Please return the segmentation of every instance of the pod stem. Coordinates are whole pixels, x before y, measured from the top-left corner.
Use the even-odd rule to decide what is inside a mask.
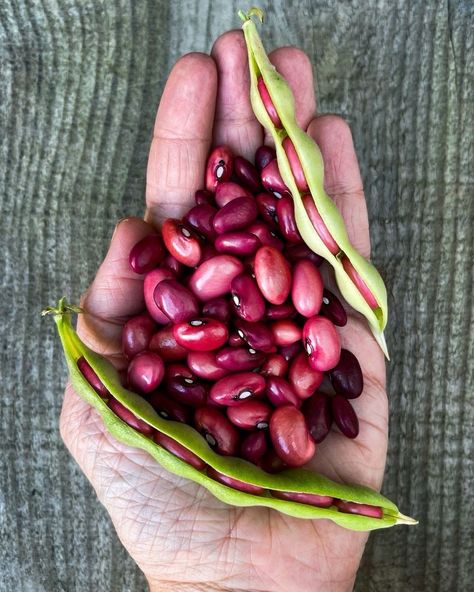
[[[241,10],[238,11],[238,15],[243,22],[250,20],[252,16],[256,16],[260,21],[262,24],[264,20],[264,11],[257,7],[253,7],[248,10],[248,12],[245,12]]]
[[[68,303],[65,297],[62,297],[59,301],[57,306],[49,306],[42,310],[41,315],[46,316],[52,314],[55,316],[61,316],[73,313],[80,314],[85,312],[81,307]]]

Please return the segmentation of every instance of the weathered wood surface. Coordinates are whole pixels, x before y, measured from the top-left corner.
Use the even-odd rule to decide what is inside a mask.
[[[3,0],[0,4],[0,238],[2,246],[0,321],[2,328],[1,373],[0,538],[0,591],[81,592],[92,590],[145,591],[144,579],[119,543],[106,514],[60,441],[57,424],[66,372],[58,341],[50,323],[41,320],[39,310],[65,293],[75,301],[88,284],[104,254],[117,218],[141,213],[147,152],[155,109],[169,69],[179,55],[192,50],[209,51],[213,40],[224,30],[238,26],[236,2],[132,0]],[[321,111],[342,113],[351,123],[365,180],[375,261],[389,281],[391,316],[388,338],[393,360],[389,367],[391,420],[389,453],[384,492],[421,521],[417,528],[397,528],[372,534],[356,586],[359,591],[466,591],[474,580],[474,524],[471,499],[474,487],[473,322],[472,310],[473,258],[473,5],[471,1],[320,0],[309,2],[268,2],[267,47],[296,43],[308,52],[315,67]]]

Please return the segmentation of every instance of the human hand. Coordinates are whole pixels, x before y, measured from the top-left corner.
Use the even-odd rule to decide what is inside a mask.
[[[60,423],[62,437],[110,514],[121,541],[147,577],[151,591],[232,590],[290,592],[351,590],[368,534],[343,529],[329,521],[295,519],[266,508],[238,508],[225,505],[195,483],[166,472],[144,451],[127,447],[108,435],[97,412],[80,399],[69,383],[66,390]],[[268,140],[254,116],[249,101],[249,79],[245,45],[240,31],[223,34],[214,45],[211,56],[191,53],[178,61],[168,79],[158,111],[148,163],[145,221],[129,217],[117,225],[108,254],[81,302],[88,315],[79,315],[78,334],[88,346],[111,360],[119,369],[127,365],[121,354],[121,327],[126,320],[143,309],[142,280],[129,269],[128,256],[131,247],[168,217],[181,217],[193,203],[194,190],[203,187],[203,175],[210,146],[227,143],[234,152],[252,160],[257,147]],[[385,392],[385,369],[383,357],[364,320],[354,313],[340,332],[342,345],[356,352],[364,374],[364,393],[352,402],[360,421],[360,435],[352,441],[333,430],[320,446],[309,466],[339,482],[355,482],[379,489],[383,478],[387,441],[387,400]],[[344,217],[351,242],[367,258],[370,251],[366,205],[350,131],[346,123],[336,116],[317,116],[311,65],[305,54],[295,48],[279,48],[269,57],[294,90],[298,123],[319,143],[325,163],[325,187]]]

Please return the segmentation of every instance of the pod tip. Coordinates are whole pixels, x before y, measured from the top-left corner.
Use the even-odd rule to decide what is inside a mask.
[[[396,524],[415,525],[419,523],[419,521],[415,519],[405,515],[398,513],[396,517]]]
[[[390,361],[390,357],[389,355],[387,346],[383,332],[375,332],[374,330],[373,334],[377,342],[388,361]]]

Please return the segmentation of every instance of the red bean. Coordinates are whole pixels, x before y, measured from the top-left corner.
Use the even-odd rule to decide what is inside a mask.
[[[241,183],[251,191],[255,193],[260,189],[260,178],[258,173],[254,165],[246,159],[240,156],[236,156],[234,160],[234,173]]]
[[[206,189],[211,192],[215,191],[218,186],[218,184],[229,180],[232,174],[233,168],[233,155],[230,149],[226,146],[218,146],[213,149],[208,158],[206,169]]]
[[[208,476],[216,481],[217,481],[234,489],[255,495],[260,495],[264,493],[264,488],[232,478],[221,473],[210,467],[208,467],[207,472]]]
[[[233,456],[237,453],[239,445],[239,432],[221,411],[215,407],[205,406],[195,410],[194,422],[197,430],[203,435],[210,447],[220,454],[229,456]]]
[[[314,263],[318,268],[323,262],[325,260],[313,251],[305,244],[293,244],[291,245],[287,245],[284,250],[284,254],[286,258],[289,262],[294,263],[301,259],[307,259]]]
[[[228,343],[230,347],[243,347],[247,345],[248,347],[248,345],[244,339],[237,333],[231,333],[229,337]]]
[[[219,298],[214,298],[206,302],[203,306],[203,315],[207,317],[215,318],[225,323],[229,322],[231,315],[231,307],[230,303],[226,298],[222,297],[217,297]]]
[[[286,241],[292,243],[301,243],[302,239],[296,224],[293,199],[289,196],[282,196],[277,202],[277,206],[276,213],[281,234]]]
[[[148,273],[144,279],[144,296],[146,308],[153,319],[160,324],[167,324],[169,321],[168,317],[163,313],[154,300],[154,293],[155,289],[160,282],[166,279],[175,279],[174,273],[168,269],[158,268]]]
[[[229,371],[217,364],[216,356],[216,352],[210,352],[190,351],[187,358],[188,365],[195,375],[205,380],[214,381],[219,379],[228,374]]]
[[[266,245],[274,248],[280,251],[284,250],[283,249],[283,243],[276,235],[267,224],[258,221],[248,227],[247,227],[246,231],[251,233],[258,237],[262,245]]]
[[[277,205],[279,201],[274,195],[268,192],[264,192],[258,194],[255,199],[259,213],[265,222],[275,229],[279,229],[277,211]]]
[[[267,439],[265,432],[261,430],[258,430],[250,433],[243,438],[240,448],[240,456],[254,464],[259,465],[262,458],[268,450]]]
[[[162,235],[164,243],[170,254],[176,258],[180,262],[189,267],[194,267],[201,261],[201,246],[197,235],[180,221],[173,219],[168,219],[163,223],[162,230]]]
[[[343,267],[347,274],[355,285],[369,306],[373,309],[377,309],[379,306],[375,297],[364,281],[354,267],[347,256],[343,256],[341,260]]]
[[[250,348],[260,351],[271,353],[275,351],[275,347],[273,335],[271,329],[265,324],[261,322],[250,323],[242,319],[236,319],[234,323],[239,337],[245,341]]]
[[[215,202],[213,193],[212,192],[207,190],[201,189],[202,190],[197,190],[195,193],[195,201],[196,205],[207,204],[213,206],[215,206]]]
[[[289,380],[296,394],[302,399],[306,399],[312,395],[321,384],[324,378],[324,372],[314,370],[310,365],[307,356],[305,352],[300,352],[292,361],[289,371]]]
[[[147,436],[151,436],[155,432],[154,428],[136,416],[116,399],[110,396],[108,400],[108,406],[120,419],[126,423],[131,427],[137,431]]]
[[[238,372],[253,370],[259,367],[265,358],[265,354],[254,349],[246,347],[226,347],[216,353],[216,361],[219,366],[229,371]]]
[[[228,341],[228,329],[224,323],[216,319],[203,317],[200,317],[174,324],[173,334],[178,344],[192,351],[213,351],[223,346]]]
[[[202,236],[209,240],[214,240],[216,233],[213,226],[213,221],[214,217],[217,212],[216,208],[207,204],[201,204],[191,208],[185,216],[184,219],[189,227],[190,227]]]
[[[194,294],[180,283],[178,281],[170,279],[161,281],[156,287],[154,291],[154,300],[158,307],[166,316],[170,320],[174,323],[178,323],[189,319],[198,315],[199,311],[198,303]]]
[[[290,138],[286,136],[282,143],[282,146],[285,151],[287,157],[297,186],[300,191],[304,192],[308,191],[308,184],[305,177],[302,166],[294,145]]]
[[[339,300],[333,293],[326,289],[324,289],[321,309],[320,311],[320,315],[324,316],[330,320],[335,326],[345,326],[347,322],[347,314],[342,304]]]
[[[264,376],[268,376],[285,377],[288,369],[288,363],[282,355],[277,353],[268,355],[264,363],[260,369],[260,374]]]
[[[322,304],[324,284],[321,274],[316,266],[310,260],[300,260],[295,263],[293,270],[293,279],[291,293],[292,301],[297,311],[303,316],[308,318],[318,314]]]
[[[230,290],[232,279],[244,271],[244,267],[240,260],[230,255],[218,255],[206,261],[200,265],[192,275],[189,282],[189,287],[198,298],[202,301],[206,301],[227,294]]]
[[[214,245],[217,252],[241,256],[251,255],[255,253],[261,245],[259,238],[250,232],[242,231],[236,231],[219,235],[216,239]]]
[[[254,222],[258,214],[257,207],[254,198],[244,197],[239,197],[224,205],[216,214],[213,220],[213,226],[216,232],[219,234],[242,229]]]
[[[329,397],[323,393],[316,392],[311,398],[306,401],[303,407],[303,413],[306,420],[306,424],[310,434],[316,443],[322,442],[328,434],[331,428],[332,422],[332,417],[330,401],[330,397]]]
[[[302,197],[302,202],[315,230],[329,251],[335,255],[339,253],[340,249],[338,245],[332,236],[317,209],[312,196],[308,194]]]
[[[158,387],[163,379],[165,370],[162,358],[157,354],[151,351],[144,351],[135,356],[131,361],[128,367],[128,382],[131,387],[143,393],[150,393]]]
[[[206,386],[195,379],[182,376],[177,376],[166,381],[166,385],[167,393],[174,399],[182,404],[197,408],[206,404],[207,398],[207,390]]]
[[[195,377],[193,373],[190,368],[186,365],[182,363],[171,363],[166,365],[165,372],[165,380],[168,380],[172,378],[178,377],[182,377],[194,379]]]
[[[357,398],[362,393],[363,387],[363,377],[360,365],[353,353],[345,349],[341,349],[341,355],[338,364],[328,373],[335,392],[349,399]]]
[[[255,256],[255,275],[258,286],[264,297],[272,304],[283,304],[288,296],[291,288],[291,272],[289,264],[280,252],[275,248],[268,246],[262,246],[257,252]]]
[[[364,504],[352,502],[341,500],[335,500],[334,504],[341,512],[357,514],[380,519],[383,518],[383,509],[380,507]]]
[[[256,397],[263,393],[265,386],[265,378],[261,375],[250,372],[240,372],[223,377],[212,386],[209,395],[212,400],[220,405],[231,406],[239,405],[243,400]]]
[[[188,351],[177,343],[173,335],[173,326],[167,326],[155,333],[150,342],[148,349],[158,354],[166,362],[178,361],[186,359]]]
[[[108,390],[105,386],[101,381],[96,373],[83,356],[77,360],[77,366],[79,370],[86,380],[90,385],[101,397],[106,398],[111,396]]]
[[[320,316],[314,316],[307,320],[303,328],[303,340],[304,346],[309,357],[309,362],[312,368],[319,371],[327,371],[335,367],[339,361],[341,348],[340,339],[333,324],[327,318]]]
[[[256,400],[249,400],[243,402],[237,406],[227,408],[227,415],[230,421],[239,428],[244,430],[263,429],[268,428],[271,409],[269,405],[262,401]]]
[[[283,126],[279,116],[275,108],[268,90],[262,77],[260,76],[257,81],[257,87],[260,97],[265,108],[272,122],[276,128],[282,128]]]
[[[324,496],[315,494],[304,493],[298,492],[288,492],[272,490],[272,496],[281,499],[298,502],[318,507],[331,507],[334,503],[334,498],[328,496]]]
[[[302,330],[292,319],[281,319],[271,324],[271,328],[276,346],[287,346],[299,341],[302,335]]]
[[[201,257],[200,264],[201,264],[210,259],[218,255],[218,253],[215,248],[212,244],[207,243],[202,246],[201,253]]]
[[[155,332],[156,326],[152,318],[146,314],[133,317],[126,322],[122,330],[122,351],[127,358],[132,358],[137,354],[147,349],[154,332]]]
[[[279,352],[284,358],[288,362],[295,358],[302,350],[303,352],[303,347],[301,342],[295,342],[293,344],[279,348]]]
[[[166,269],[170,270],[174,275],[175,277],[179,278],[183,275],[185,270],[185,266],[180,262],[176,258],[169,254],[167,254],[163,260],[161,266]]]
[[[267,379],[265,392],[268,399],[276,408],[285,405],[292,405],[296,407],[300,407],[302,402],[300,398],[296,394],[288,381],[281,377],[269,376]]]
[[[261,171],[268,163],[276,158],[276,153],[274,148],[268,146],[262,145],[256,150],[255,157],[255,161],[257,169]]]
[[[231,182],[230,181],[218,185],[216,192],[215,198],[217,205],[221,208],[228,204],[230,202],[237,198],[246,196],[244,197],[253,198],[252,193],[237,183]]]
[[[159,265],[165,255],[165,251],[161,237],[155,234],[150,234],[135,244],[130,253],[129,258],[130,265],[133,271],[139,274],[147,273]]]
[[[284,182],[279,171],[277,160],[276,158],[263,168],[261,172],[261,178],[262,184],[266,190],[271,192],[278,198],[285,194],[289,195],[290,191]]]
[[[288,302],[280,305],[269,305],[266,312],[265,319],[276,320],[288,319],[296,314],[296,311],[294,307],[291,303]]]
[[[231,291],[233,307],[238,316],[247,321],[252,322],[260,321],[265,316],[265,301],[254,279],[248,274],[241,274],[232,280],[231,285]]]
[[[331,398],[331,408],[334,421],[341,432],[347,437],[352,439],[356,438],[359,432],[359,424],[357,416],[352,406],[348,400],[341,395],[336,395]]]
[[[177,421],[183,423],[190,424],[191,416],[190,408],[169,397],[158,391],[155,391],[146,399],[153,407],[159,416],[164,419]]]
[[[309,433],[306,427],[305,419],[301,411],[292,405],[284,405],[276,409],[271,416],[269,429],[272,442],[276,452],[281,459],[288,465],[292,467],[297,467],[306,464],[314,455],[316,446]]]
[[[205,462],[195,454],[172,438],[160,432],[155,432],[153,438],[155,442],[172,454],[198,470],[203,470],[206,466]]]
[[[260,465],[262,469],[268,473],[273,474],[278,473],[289,467],[277,454],[274,449],[269,449],[262,457],[260,461]]]

